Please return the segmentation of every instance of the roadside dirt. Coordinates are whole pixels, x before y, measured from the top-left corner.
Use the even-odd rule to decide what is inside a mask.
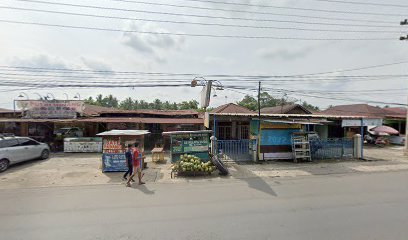
[[[387,148],[365,148],[365,156],[368,161],[354,160],[331,160],[297,163],[282,161],[267,162],[262,164],[247,163],[241,164],[228,164],[230,172],[230,176],[222,177],[215,173],[211,176],[191,178],[186,177],[170,178],[171,166],[169,163],[165,164],[157,164],[150,162],[151,158],[147,155],[148,168],[144,170],[144,179],[148,184],[155,182],[167,183],[228,180],[235,179],[294,177],[320,175],[334,174],[361,173],[385,171],[395,171],[408,170],[408,158],[404,156],[402,147],[391,147]],[[66,154],[53,154],[50,159],[32,161],[23,163],[10,167],[6,172],[0,173],[0,189],[15,188],[24,188],[58,186],[96,185],[99,184],[123,184],[125,183],[121,180],[123,173],[102,173],[101,168],[101,154],[76,154],[72,153]]]

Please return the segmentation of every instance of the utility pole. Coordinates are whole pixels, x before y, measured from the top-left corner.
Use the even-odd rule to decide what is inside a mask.
[[[260,159],[259,157],[260,153],[260,149],[261,131],[261,81],[259,81],[258,88],[258,97],[257,101],[258,105],[258,132],[257,143],[256,160],[258,163]]]
[[[405,155],[407,155],[408,157],[408,104],[406,107],[407,111],[406,121],[406,125],[405,136],[406,134],[405,141]],[[404,20],[400,22],[400,25],[408,25],[408,19],[404,19]],[[404,36],[401,36],[400,39],[401,41],[406,40],[408,40],[408,35]],[[408,97],[407,95],[407,99],[408,101]]]

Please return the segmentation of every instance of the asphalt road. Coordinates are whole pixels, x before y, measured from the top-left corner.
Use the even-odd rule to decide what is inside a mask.
[[[0,194],[0,239],[55,239],[59,240],[66,239],[314,239],[408,239],[408,171],[382,173],[315,176],[311,177],[282,179],[276,178],[265,181],[259,178],[226,181],[162,184],[152,184],[137,188],[126,188],[121,185],[111,185],[2,190]]]

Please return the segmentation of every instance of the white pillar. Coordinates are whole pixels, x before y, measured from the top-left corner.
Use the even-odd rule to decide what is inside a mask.
[[[362,157],[361,154],[362,142],[361,135],[359,134],[355,134],[353,137],[353,149],[354,147],[353,156],[354,158],[359,159]]]

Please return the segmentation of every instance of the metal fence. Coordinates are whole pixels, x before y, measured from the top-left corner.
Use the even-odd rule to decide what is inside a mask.
[[[217,148],[219,155],[220,156],[222,160],[237,161],[251,161],[252,159],[252,155],[251,155],[255,140],[244,139],[242,140],[217,140]]]
[[[354,152],[353,139],[349,138],[333,138],[329,139],[318,139],[310,141],[310,147],[312,159],[335,159],[352,158]]]

